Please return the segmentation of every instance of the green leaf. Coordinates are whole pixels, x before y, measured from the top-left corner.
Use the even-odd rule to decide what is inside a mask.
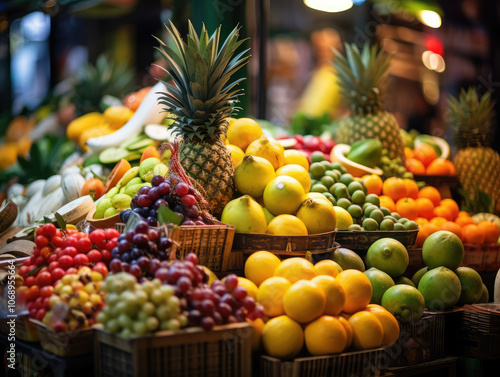
[[[46,216],[44,216],[43,219],[43,224],[53,223],[52,222],[52,220]]]
[[[60,229],[65,230],[66,228],[66,223],[62,216],[57,212],[55,212],[54,215],[56,219],[57,225],[58,225]]]
[[[134,212],[131,212],[128,220],[126,224],[125,231],[123,232],[127,233],[126,232],[134,230],[137,225],[142,222],[144,222],[144,220],[141,216]]]
[[[158,221],[161,227],[161,225],[172,223],[170,224],[180,225],[182,218],[179,216],[169,208],[166,206],[162,205],[158,210]]]

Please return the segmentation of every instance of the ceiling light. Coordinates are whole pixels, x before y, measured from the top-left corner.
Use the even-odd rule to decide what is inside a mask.
[[[313,9],[321,11],[333,13],[336,12],[341,12],[350,9],[353,5],[353,0],[304,0],[304,4]]]

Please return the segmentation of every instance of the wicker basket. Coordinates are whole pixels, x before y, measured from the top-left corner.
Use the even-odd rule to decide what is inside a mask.
[[[93,329],[91,328],[69,333],[57,333],[48,327],[43,323],[39,321],[33,320],[37,327],[41,345],[47,351],[62,357],[71,357],[89,354],[92,354],[93,336]]]
[[[474,269],[477,271],[483,271],[484,268],[483,261],[484,252],[481,244],[476,244],[464,243],[464,258],[461,266],[466,266]]]
[[[95,330],[95,375],[101,377],[138,376],[159,377],[167,376],[171,377],[198,376],[232,376],[251,377],[251,338],[254,330],[248,323],[237,323],[232,325],[217,326],[213,330],[206,332],[198,328],[190,328],[176,332],[166,331],[147,336],[132,338],[127,340],[99,329]]]
[[[415,244],[418,233],[418,229],[413,230],[399,231],[382,231],[378,230],[374,231],[337,231],[336,241],[344,248],[355,250],[368,250],[371,245],[376,241],[382,238],[392,238],[401,242],[406,248],[410,248]]]
[[[28,342],[38,342],[40,339],[37,328],[36,324],[32,322],[28,316],[20,316],[15,319],[15,334],[17,339]],[[8,336],[10,332],[10,326],[8,323],[9,319],[1,318],[0,321],[0,332]]]
[[[381,376],[382,368],[385,356],[385,350],[382,348],[365,351],[344,353],[337,355],[320,356],[296,358],[292,361],[282,361],[279,359],[267,356],[260,356],[260,377],[299,377],[303,376],[314,377],[349,377],[353,376],[360,377],[368,376],[373,377]]]

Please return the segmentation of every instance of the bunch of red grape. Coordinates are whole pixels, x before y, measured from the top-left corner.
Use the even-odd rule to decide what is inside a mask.
[[[131,209],[125,210],[120,212],[120,219],[126,223],[131,212],[135,212],[144,218],[150,226],[157,226],[158,211],[161,206],[167,206],[179,216],[181,217],[181,225],[206,225],[200,213],[194,193],[194,188],[183,182],[173,183],[170,177],[166,179],[160,175],[155,175],[152,179],[151,183],[152,187],[145,186],[139,189],[136,195],[132,198],[131,205]]]

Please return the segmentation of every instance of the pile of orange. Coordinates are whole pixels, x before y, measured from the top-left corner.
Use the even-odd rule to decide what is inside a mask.
[[[426,144],[422,144],[414,150],[405,147],[405,167],[410,172],[417,175],[437,175],[452,176],[456,174],[456,170],[453,162],[437,157],[436,151],[430,146]]]

